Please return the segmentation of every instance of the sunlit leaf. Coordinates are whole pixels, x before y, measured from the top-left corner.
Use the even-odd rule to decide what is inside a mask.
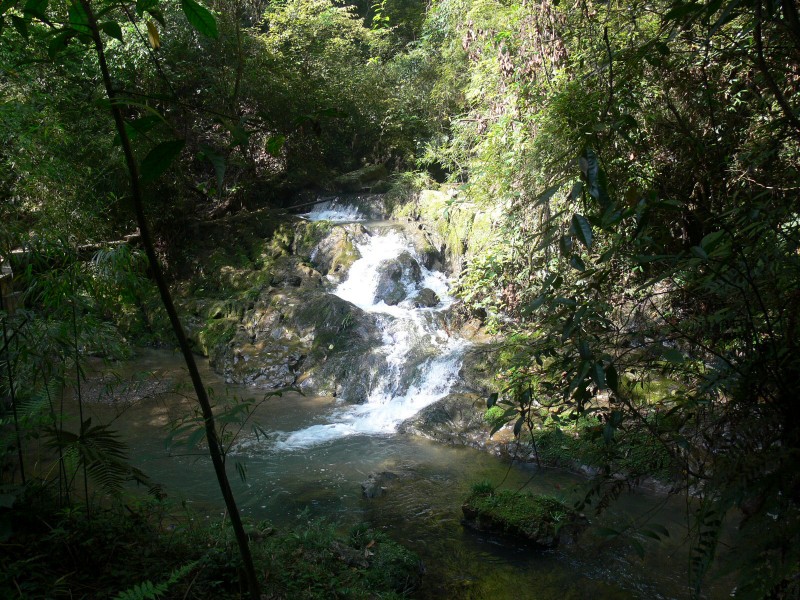
[[[161,47],[160,36],[158,30],[155,24],[152,20],[148,20],[146,24],[148,32],[148,39],[152,48],[157,50]]]
[[[16,5],[18,0],[2,0],[0,3],[0,16],[4,15],[8,10]]]
[[[196,30],[202,34],[215,39],[219,37],[216,21],[214,17],[209,10],[193,0],[181,0],[181,7],[189,22]]]

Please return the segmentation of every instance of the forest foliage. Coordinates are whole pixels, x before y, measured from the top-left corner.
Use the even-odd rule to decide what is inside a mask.
[[[580,428],[602,467],[584,504],[603,507],[628,485],[656,472],[671,474],[675,492],[693,497],[691,583],[697,595],[715,558],[723,522],[737,521],[738,597],[790,597],[798,592],[800,565],[800,408],[793,388],[800,375],[800,217],[797,196],[800,185],[800,21],[795,3],[784,0],[658,0],[633,2],[469,0],[355,2],[230,0],[168,3],[94,1],[128,137],[143,175],[145,205],[166,270],[173,275],[191,248],[192,222],[245,208],[286,205],[297,191],[325,189],[335,175],[374,163],[395,170],[398,182],[438,179],[454,192],[439,216],[444,229],[463,231],[465,219],[482,223],[480,240],[461,239],[458,289],[468,312],[485,317],[505,338],[496,393],[488,398],[523,440]],[[31,436],[54,423],[50,400],[79,367],[82,353],[124,353],[123,336],[143,339],[160,321],[146,259],[126,246],[99,253],[93,262],[77,260],[84,248],[121,238],[135,229],[120,137],[113,128],[96,58],[88,49],[80,2],[0,1],[0,256],[22,247],[38,259],[18,265],[27,294],[24,309],[4,319],[6,363],[17,369],[19,382],[4,391],[21,411],[5,460],[14,465],[21,423]],[[56,450],[69,451],[69,440],[52,433]],[[654,448],[632,462],[632,448]]]

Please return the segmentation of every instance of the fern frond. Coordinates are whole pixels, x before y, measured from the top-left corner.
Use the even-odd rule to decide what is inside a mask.
[[[155,584],[148,580],[121,592],[113,600],[156,600],[164,594],[171,586],[175,584],[193,570],[197,566],[197,561],[193,561],[181,567],[172,571],[169,578],[165,581]]]

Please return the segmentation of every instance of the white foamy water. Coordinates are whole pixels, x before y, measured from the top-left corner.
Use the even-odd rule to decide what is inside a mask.
[[[336,198],[328,201],[317,203],[311,211],[301,215],[311,221],[321,221],[325,220],[335,222],[346,222],[363,221],[364,217],[359,211],[357,207],[352,205],[342,204]]]
[[[394,307],[377,298],[382,265],[406,252],[419,261],[413,246],[400,231],[388,230],[373,235],[363,243],[357,245],[361,257],[351,266],[347,278],[332,293],[377,316],[384,345],[374,351],[384,354],[387,368],[363,404],[342,406],[329,415],[327,422],[314,425],[298,431],[284,434],[277,444],[280,449],[303,448],[353,435],[376,435],[393,433],[399,424],[448,394],[457,379],[467,342],[444,330],[441,314],[453,302],[444,274],[430,271],[420,264],[421,282],[415,282],[407,272],[400,278],[408,297]],[[413,298],[418,291],[426,287],[432,289],[441,299],[435,308],[415,308]]]

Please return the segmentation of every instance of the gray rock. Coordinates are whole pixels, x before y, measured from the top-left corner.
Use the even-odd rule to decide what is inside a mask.
[[[386,260],[379,266],[379,277],[374,299],[375,303],[382,300],[388,305],[396,305],[407,297],[406,285],[420,282],[422,277],[421,268],[418,262],[408,252],[404,252],[395,259]]]
[[[440,298],[434,291],[429,288],[422,288],[417,294],[414,299],[414,306],[417,308],[429,308],[437,306],[440,302]]]

